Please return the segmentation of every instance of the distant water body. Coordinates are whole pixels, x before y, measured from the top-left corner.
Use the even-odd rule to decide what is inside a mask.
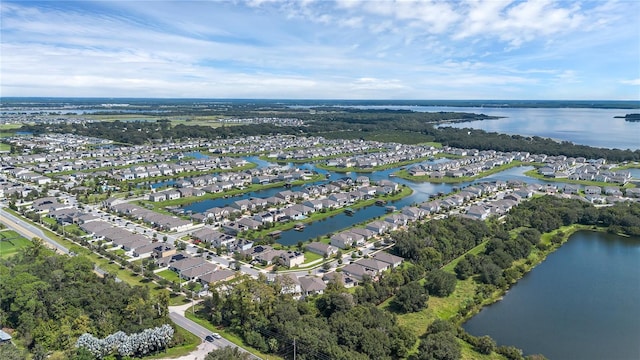
[[[466,128],[481,129],[486,131],[527,136],[537,136],[571,142],[577,144],[603,148],[629,149],[634,150],[640,149],[640,122],[629,122],[614,116],[623,116],[629,113],[638,113],[638,109],[607,109],[585,108],[513,108],[477,107],[421,106],[377,105],[373,106],[348,106],[353,108],[371,109],[409,110],[419,112],[460,112],[475,113],[503,117],[499,119],[473,121],[445,125],[460,128]]]

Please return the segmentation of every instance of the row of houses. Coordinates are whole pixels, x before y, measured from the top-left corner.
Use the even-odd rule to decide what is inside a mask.
[[[9,181],[5,178],[0,178],[0,200],[8,197],[15,196],[22,198],[26,197],[33,192],[37,190],[32,186],[25,185],[19,182]]]
[[[361,281],[367,277],[376,280],[382,272],[400,266],[404,260],[403,258],[384,252],[379,252],[372,256],[373,257],[359,259],[347,265],[342,268],[342,273],[355,279]]]
[[[192,233],[191,236],[196,242],[200,242],[208,244],[212,247],[217,248],[225,247],[229,252],[233,252],[237,251],[240,252],[249,250],[253,245],[253,241],[238,238],[228,233],[219,231],[218,229],[208,226],[204,226]]]
[[[405,145],[393,143],[378,144],[380,151],[367,154],[330,159],[326,161],[326,166],[350,168],[352,167],[365,168],[370,168],[397,163],[405,161],[411,161],[417,159],[435,155],[439,150],[431,146],[413,145]]]
[[[116,205],[110,206],[110,210],[133,219],[143,221],[151,226],[151,227],[166,231],[174,231],[178,232],[190,229],[194,224],[190,221],[173,216],[158,213],[130,203],[121,203]]]
[[[121,249],[130,252],[133,257],[146,257],[161,258],[172,255],[176,253],[176,249],[172,244],[161,242],[156,242],[145,236],[140,234],[135,234],[127,230],[112,225],[105,221],[99,219],[92,221],[84,222],[78,225],[82,230],[90,236],[93,241],[103,241],[105,245],[112,245],[112,250]]]
[[[283,190],[268,198],[254,198],[238,200],[233,202],[224,208],[216,207],[205,210],[202,214],[194,215],[193,218],[199,221],[215,224],[222,227],[227,231],[234,234],[244,231],[257,229],[262,225],[270,223],[304,219],[313,213],[325,209],[336,209],[343,208],[362,200],[370,199],[379,194],[387,194],[398,190],[398,184],[386,180],[380,181],[378,186],[358,186],[342,180],[338,180],[328,184],[311,186],[299,191]],[[234,221],[227,221],[232,215],[237,216],[245,215]]]
[[[572,158],[565,158],[567,159],[548,162],[543,166],[538,169],[538,173],[546,177],[559,178],[565,178],[572,180],[594,181],[621,184],[627,184],[632,178],[630,171],[626,170],[613,170],[603,162],[578,162]]]
[[[447,152],[457,155],[464,154],[464,158],[450,160],[442,162],[418,164],[409,168],[408,173],[413,176],[429,176],[433,178],[452,177],[472,177],[498,166],[510,163],[515,160],[522,161],[528,161],[530,154],[526,152],[499,152],[492,150],[481,151],[475,150],[453,149],[448,149]]]
[[[140,165],[127,169],[114,169],[111,173],[114,178],[121,181],[126,181],[150,178],[162,176],[171,176],[187,172],[221,170],[229,170],[232,168],[245,166],[250,163],[246,160],[241,158],[221,157],[206,157],[208,158],[183,161],[179,161],[175,163],[158,163],[151,165]]]
[[[178,254],[173,254],[157,259],[156,264],[161,268],[157,271],[167,268],[175,272],[179,277],[181,281],[184,280],[185,282],[198,281],[205,285],[214,284],[214,283],[227,281],[233,279],[237,274],[232,270],[219,267],[205,260],[201,257],[194,257],[182,253]]]
[[[241,189],[251,184],[265,184],[277,182],[286,182],[300,180],[309,180],[313,175],[311,172],[297,169],[291,169],[275,175],[253,171],[239,172],[231,172],[215,174],[211,174],[195,177],[188,179],[182,179],[177,182],[177,188],[152,193],[148,195],[148,201],[157,202],[171,200],[188,197],[196,197],[205,195],[207,193],[219,193],[231,190],[235,188]]]
[[[285,274],[276,276],[273,280],[280,285],[281,293],[293,295],[296,298],[304,298],[308,296],[323,294],[329,282],[339,282],[348,288],[356,285],[367,277],[371,279],[376,280],[382,272],[400,266],[404,259],[400,257],[384,252],[378,252],[373,257],[360,259],[353,262],[343,267],[341,272],[332,272],[324,274],[322,278],[314,276],[306,276],[298,277],[293,274]]]

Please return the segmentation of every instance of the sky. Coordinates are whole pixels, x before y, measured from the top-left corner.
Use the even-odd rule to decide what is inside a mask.
[[[0,1],[0,96],[87,97],[316,99],[503,99],[595,100],[640,100],[640,0],[553,1],[471,0],[444,1],[357,0],[137,1]]]

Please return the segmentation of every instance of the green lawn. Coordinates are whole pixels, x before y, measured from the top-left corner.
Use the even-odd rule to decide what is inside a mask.
[[[158,359],[175,358],[185,356],[195,350],[201,342],[200,338],[190,333],[186,330],[176,325],[177,331],[185,340],[185,344],[167,349],[166,351],[162,352],[149,356],[142,358],[145,359]]]
[[[11,256],[18,252],[23,248],[27,247],[31,242],[31,241],[21,236],[14,231],[10,230],[0,231],[0,258],[6,258]]]
[[[488,241],[486,241],[482,243],[473,248],[461,256],[455,259],[446,265],[442,268],[445,271],[452,273],[454,273],[454,271],[455,267],[458,263],[465,255],[470,254],[477,255],[485,251],[486,245]]]
[[[156,273],[159,276],[166,279],[167,280],[173,282],[180,283],[180,279],[178,274],[176,272],[167,269]]]
[[[304,253],[305,261],[303,265],[311,262],[320,259],[324,258],[323,257],[322,255],[314,253],[309,251],[305,251]]]

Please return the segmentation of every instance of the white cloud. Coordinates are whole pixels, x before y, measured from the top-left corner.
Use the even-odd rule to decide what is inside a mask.
[[[640,78],[635,78],[637,79],[621,80],[620,83],[622,84],[629,85],[640,86]]]
[[[581,81],[586,89],[592,81],[635,78],[640,53],[632,46],[621,46],[637,40],[640,26],[622,19],[640,7],[631,2],[593,3],[494,0],[482,1],[279,1],[256,1],[106,2],[80,6],[80,2],[58,3],[2,2],[1,87],[2,95],[96,96],[288,97],[353,98],[543,97],[552,86],[559,87]],[[637,85],[637,79],[617,82],[630,95],[629,85]]]
[[[577,28],[584,22],[585,18],[578,5],[567,8],[561,6],[567,4],[566,2],[556,3],[550,0],[531,0],[515,3],[509,0],[485,0],[483,1],[471,2],[467,10],[468,18],[465,23],[460,25],[458,31],[454,34],[454,38],[460,39],[478,36],[482,37],[494,36],[516,47],[540,37],[569,31]]]

